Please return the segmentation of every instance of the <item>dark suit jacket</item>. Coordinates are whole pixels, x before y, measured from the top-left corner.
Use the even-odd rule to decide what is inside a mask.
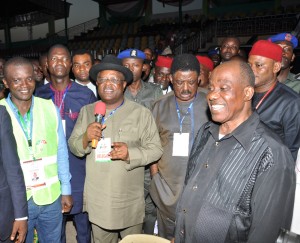
[[[20,218],[28,216],[27,207],[26,193],[24,179],[17,152],[17,147],[13,133],[10,117],[4,106],[0,106],[0,239],[3,240],[7,239],[10,236],[15,218]]]

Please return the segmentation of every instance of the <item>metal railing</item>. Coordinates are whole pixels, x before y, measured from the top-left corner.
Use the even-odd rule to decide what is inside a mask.
[[[89,30],[91,30],[96,27],[98,26],[98,18],[96,18],[91,20],[75,26],[68,28],[67,32],[68,34],[68,38],[69,40],[74,38],[75,36],[79,36],[80,34],[85,33]],[[66,33],[65,30],[63,30],[58,32],[57,31],[56,35],[61,36],[65,36]]]
[[[191,50],[196,51],[200,49],[205,49],[208,42],[212,42],[213,38],[222,37],[230,35],[241,36],[264,35],[271,35],[276,33],[285,32],[290,32],[294,30],[299,20],[296,14],[281,14],[279,15],[275,15],[256,17],[251,17],[235,19],[227,20],[218,20],[214,22],[208,24],[205,29],[198,32],[198,33],[191,37],[178,43],[175,48],[175,54],[187,53]]]

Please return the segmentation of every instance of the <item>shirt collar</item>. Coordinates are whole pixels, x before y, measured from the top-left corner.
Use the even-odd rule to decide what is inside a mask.
[[[219,139],[219,126],[221,125],[212,122],[209,128],[209,131],[215,140],[216,141],[228,139],[231,137],[233,137],[243,146],[245,150],[248,150],[250,146],[252,141],[253,135],[260,121],[259,117],[256,111],[254,111],[250,117],[235,129],[232,133],[228,134],[221,139]]]
[[[14,103],[12,102],[11,97],[11,93],[9,93],[6,99],[6,101],[14,112],[14,113],[18,114],[18,110]],[[32,110],[34,105],[34,95],[32,95],[32,98],[30,110]]]

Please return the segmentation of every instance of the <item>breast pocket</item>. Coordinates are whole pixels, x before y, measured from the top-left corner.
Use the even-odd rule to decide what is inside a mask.
[[[135,146],[140,145],[140,138],[139,136],[137,127],[130,127],[132,128],[127,129],[129,128],[123,129],[125,128],[119,128],[118,131],[117,139],[115,139],[119,142],[123,142],[127,144],[129,146]]]

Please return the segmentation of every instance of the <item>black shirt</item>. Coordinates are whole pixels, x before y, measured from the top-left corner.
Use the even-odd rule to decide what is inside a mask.
[[[219,125],[209,122],[201,128],[195,140],[188,163],[186,182],[181,199],[178,204],[176,216],[175,242],[219,243],[228,242],[245,242],[262,243],[275,242],[281,227],[289,228],[291,224],[295,184],[294,162],[290,152],[287,148],[273,132],[260,122],[258,114],[254,112],[250,117],[231,133],[219,139]]]

